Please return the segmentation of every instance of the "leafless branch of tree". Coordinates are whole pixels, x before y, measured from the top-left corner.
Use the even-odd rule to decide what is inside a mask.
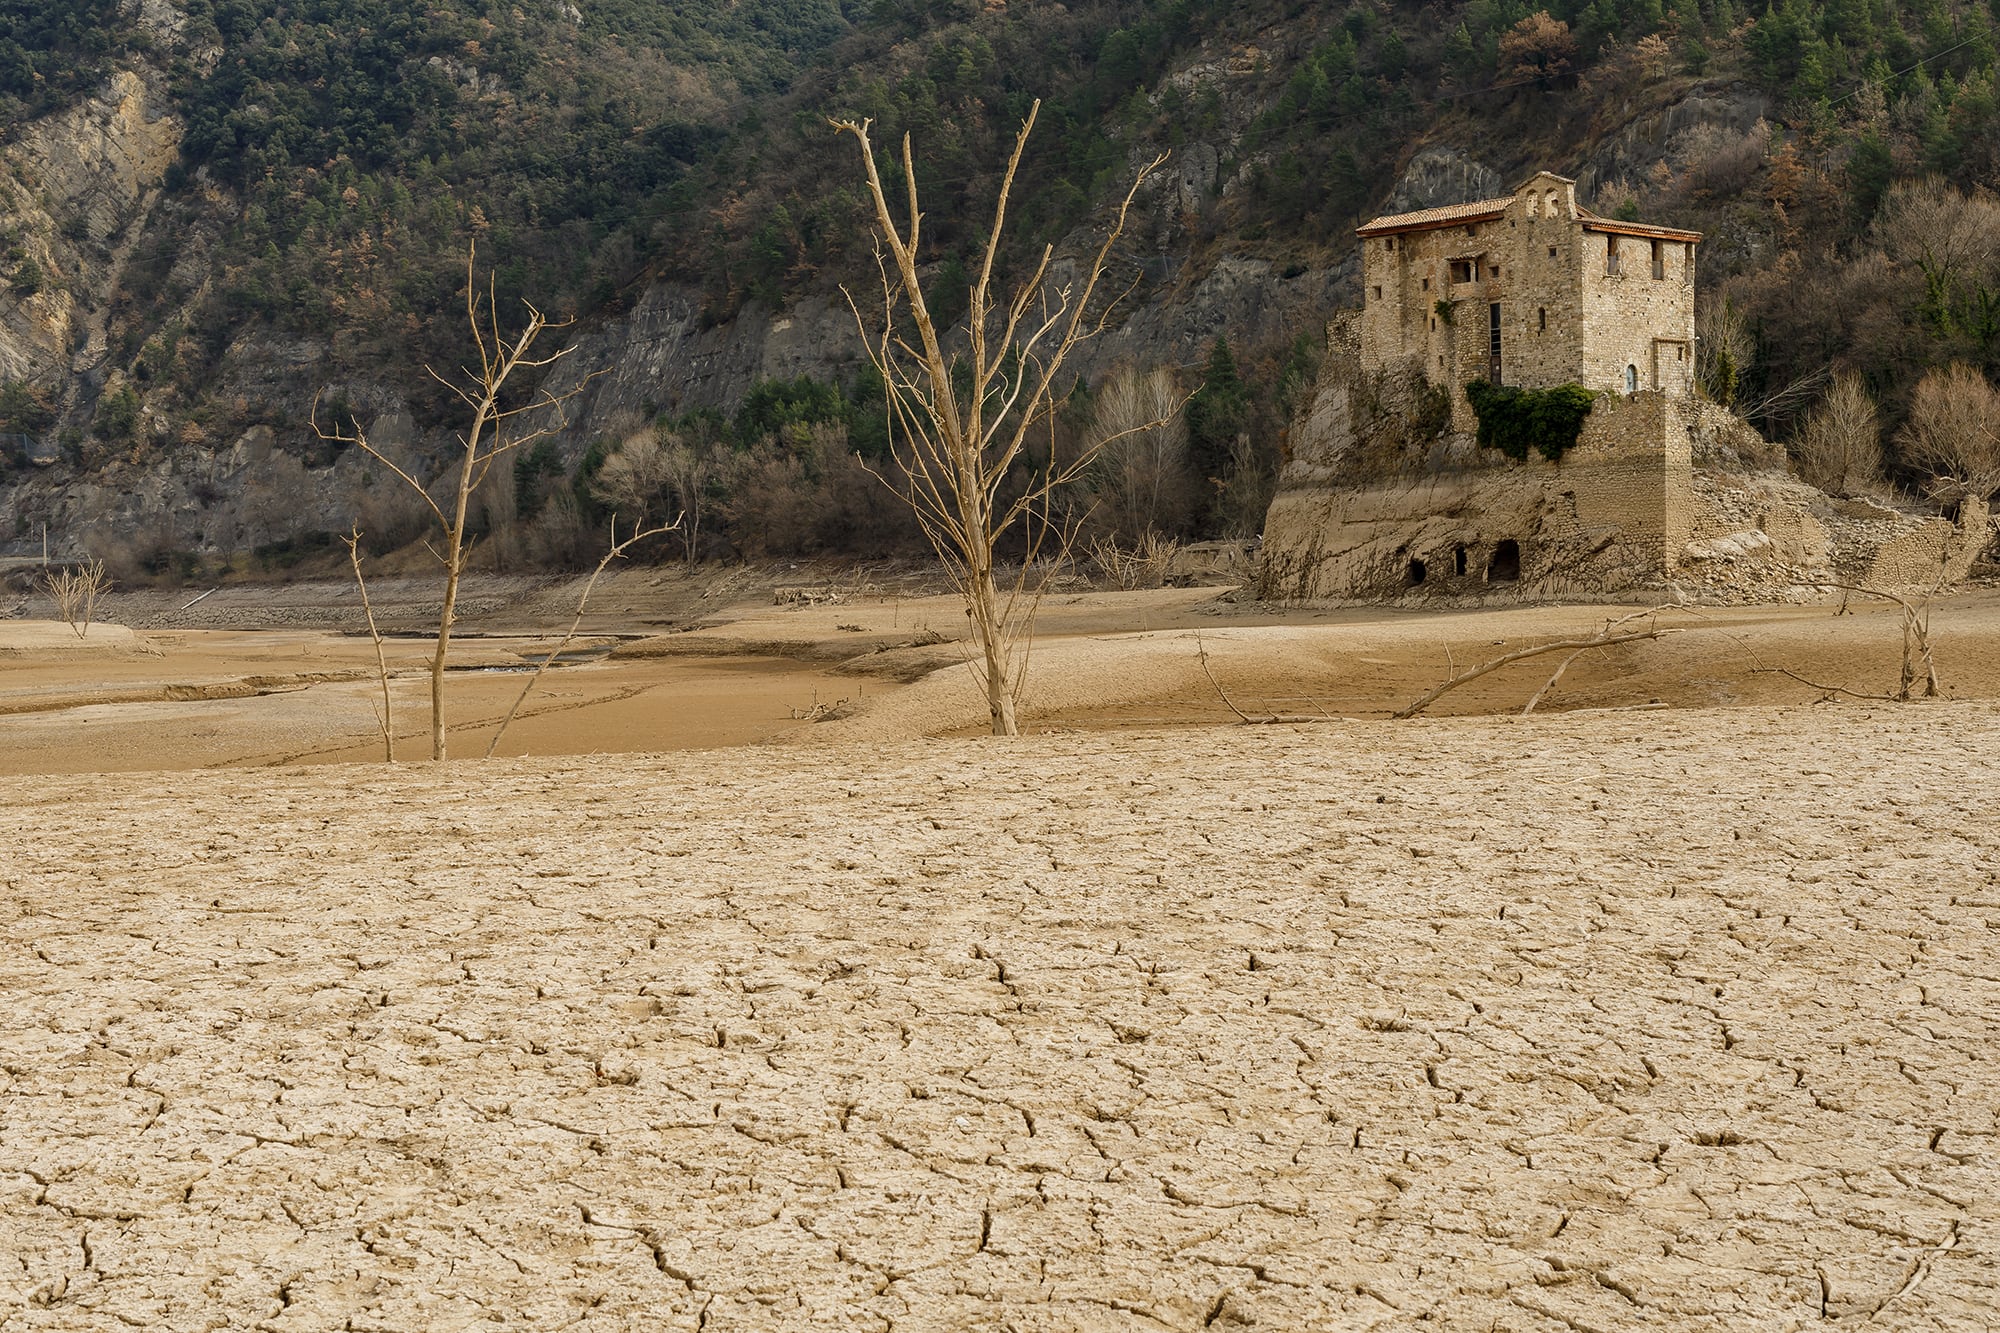
[[[382,637],[374,616],[359,557],[359,545],[362,535],[357,523],[342,539],[350,551],[350,559],[376,656],[382,700],[379,711],[375,710],[379,729],[385,748],[385,762],[395,763],[389,679]]]
[[[1011,191],[1041,103],[1036,102],[1021,127],[1004,173],[977,276],[969,290],[963,354],[946,351],[947,334],[936,327],[919,278],[922,222],[911,138],[902,139],[905,221],[898,223],[879,172],[866,121],[836,120],[833,129],[856,139],[875,216],[882,319],[873,332],[852,292],[844,291],[870,360],[883,378],[890,410],[895,465],[875,474],[904,499],[965,599],[995,735],[1018,735],[1017,706],[1025,681],[1035,613],[1051,567],[1059,567],[1075,537],[1075,523],[1057,520],[1051,513],[1051,496],[1083,473],[1112,438],[1096,439],[1065,462],[1051,450],[1046,468],[1032,473],[1019,495],[1009,500],[1010,475],[1024,458],[1030,430],[1050,418],[1065,364],[1076,346],[1104,329],[1123,294],[1092,308],[1107,266],[1141,186],[1166,159],[1159,157],[1140,170],[1081,280],[1050,289],[1054,247],[1046,245],[1027,279],[1005,301],[994,298],[994,269],[1003,240]],[[1028,549],[1019,573],[1003,588],[996,574],[996,549],[1018,529]],[[898,310],[906,310],[912,331],[906,335],[897,324]]]
[[[672,522],[641,530],[637,528],[621,542],[616,536],[616,514],[611,519],[610,546],[587,580],[579,598],[572,624],[557,645],[545,655],[509,709],[489,743],[483,757],[492,758],[502,738],[520,708],[548,668],[566,649],[577,633],[596,582],[608,566],[639,542],[676,531],[682,520],[678,517]]]
[[[509,380],[518,373],[548,368],[575,350],[571,345],[543,358],[532,355],[536,341],[547,329],[567,327],[569,321],[552,322],[537,308],[526,301],[527,320],[511,338],[502,332],[497,310],[495,281],[491,277],[483,296],[476,283],[476,244],[467,251],[466,311],[478,365],[462,369],[463,384],[425,367],[427,372],[472,411],[471,425],[459,438],[462,454],[456,465],[456,483],[447,505],[440,505],[421,481],[370,443],[357,420],[329,432],[319,425],[316,398],[310,424],[320,439],[352,444],[389,469],[419,495],[443,531],[444,550],[431,549],[445,569],[445,586],[431,671],[431,759],[446,758],[445,687],[446,656],[455,622],[458,594],[473,546],[466,530],[471,497],[499,458],[557,433],[567,422],[562,406],[582,392],[592,375],[560,395],[544,388],[520,405],[504,406],[503,395]],[[526,414],[540,414],[539,426],[520,422]]]

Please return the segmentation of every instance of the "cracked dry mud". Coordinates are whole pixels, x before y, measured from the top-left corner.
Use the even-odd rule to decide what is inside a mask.
[[[8,1329],[1202,1329],[1981,1329],[1999,1326],[2000,823],[1992,809],[2000,710],[1962,704],[1259,728],[636,758],[19,781],[1,783],[0,1324]]]

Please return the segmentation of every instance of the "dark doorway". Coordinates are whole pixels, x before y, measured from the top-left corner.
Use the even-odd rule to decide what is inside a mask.
[[[1467,574],[1469,565],[1469,550],[1464,544],[1458,544],[1454,552],[1454,574],[1458,577],[1463,577]]]
[[[1516,581],[1520,578],[1521,560],[1519,544],[1515,539],[1505,539],[1496,544],[1489,564],[1487,577],[1489,582],[1507,582]]]
[[[1409,561],[1406,569],[1405,582],[1405,587],[1413,587],[1423,584],[1427,577],[1427,566],[1423,560],[1414,558]]]

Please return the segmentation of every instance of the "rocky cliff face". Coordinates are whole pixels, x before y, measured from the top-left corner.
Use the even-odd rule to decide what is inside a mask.
[[[54,387],[67,405],[93,376],[101,376],[107,356],[106,315],[119,272],[158,197],[160,184],[176,158],[183,127],[170,109],[161,74],[149,68],[118,70],[99,94],[63,113],[26,125],[0,153],[0,228],[12,255],[9,288],[0,294],[0,379],[34,381]]]

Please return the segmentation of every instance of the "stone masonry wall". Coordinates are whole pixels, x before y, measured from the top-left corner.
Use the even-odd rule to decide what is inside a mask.
[[[1576,379],[1589,389],[1623,392],[1628,367],[1634,369],[1638,388],[1663,390],[1683,397],[1691,394],[1693,370],[1693,267],[1689,243],[1660,241],[1662,277],[1653,278],[1652,243],[1643,238],[1583,232],[1580,313],[1582,336]],[[1618,248],[1618,273],[1607,272],[1607,252],[1614,239]]]
[[[1391,479],[1374,486],[1286,485],[1275,499],[1266,524],[1258,587],[1265,598],[1309,600],[1447,595],[1514,599],[1519,596],[1590,596],[1620,591],[1670,574],[1692,528],[1691,464],[1686,432],[1672,403],[1660,394],[1640,394],[1628,399],[1601,399],[1576,446],[1559,464],[1536,458],[1467,470]],[[1511,569],[1502,551],[1511,542],[1517,563]]]

